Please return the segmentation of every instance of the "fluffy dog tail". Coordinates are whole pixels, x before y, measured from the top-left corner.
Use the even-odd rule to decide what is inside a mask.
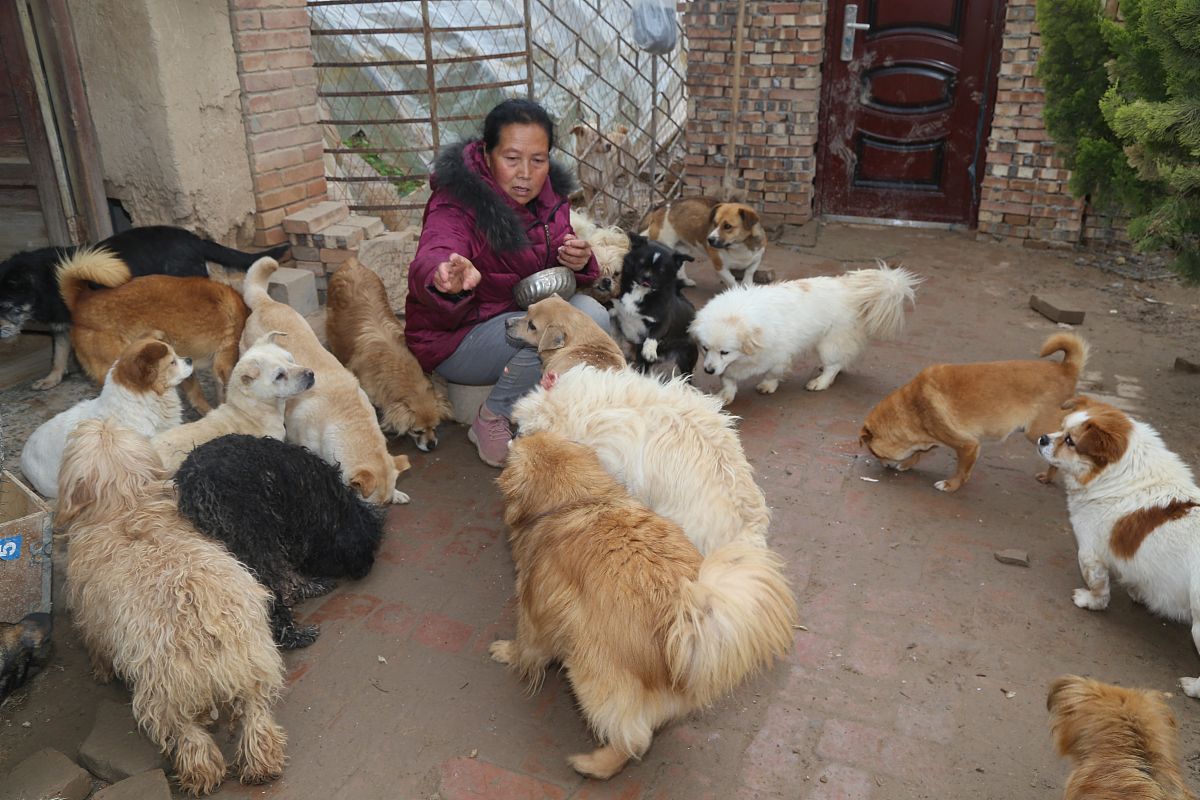
[[[270,257],[261,257],[248,270],[243,286],[243,296],[247,305],[252,311],[261,303],[270,299],[268,292],[269,277],[276,272],[279,267],[278,261]]]
[[[877,268],[856,270],[846,274],[842,279],[850,290],[852,303],[855,307],[869,337],[877,339],[890,339],[899,334],[904,326],[905,303],[915,303],[915,287],[924,280],[903,267],[891,268],[882,259],[876,259]]]
[[[698,579],[683,586],[675,617],[668,631],[667,660],[675,685],[693,696],[699,704],[706,705],[733,688],[749,675],[765,667],[788,651],[793,641],[793,626],[798,614],[794,598],[781,571],[782,561],[767,549],[743,542],[734,542],[715,550],[702,562]]]
[[[128,282],[132,276],[128,265],[110,250],[100,247],[95,248],[82,248],[60,261],[56,273],[60,293],[69,311],[74,315],[77,302],[82,295],[90,290],[88,284],[92,283],[112,288]]]
[[[1086,364],[1089,352],[1086,342],[1078,336],[1072,333],[1058,333],[1050,336],[1044,343],[1039,353],[1042,358],[1059,351],[1064,353],[1063,367],[1077,378]]]

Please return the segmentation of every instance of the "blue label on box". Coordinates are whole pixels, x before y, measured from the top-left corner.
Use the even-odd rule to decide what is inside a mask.
[[[22,535],[17,535],[12,537],[0,538],[0,560],[6,561],[20,558],[22,550]]]

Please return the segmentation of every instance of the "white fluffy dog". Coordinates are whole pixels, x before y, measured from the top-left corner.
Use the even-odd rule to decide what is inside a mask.
[[[1133,599],[1154,612],[1171,619],[1190,623],[1195,646],[1200,650],[1200,492],[1187,465],[1164,445],[1158,433],[1147,424],[1133,419],[1111,406],[1079,397],[1070,403],[1073,410],[1064,418],[1062,431],[1039,438],[1039,453],[1062,474],[1078,551],[1079,567],[1087,587],[1074,590],[1073,601],[1080,609],[1105,610],[1110,600],[1110,573],[1115,574]],[[1200,678],[1180,678],[1184,694],[1200,699]]]
[[[734,540],[765,546],[770,514],[762,491],[756,483],[734,427],[735,417],[724,413],[716,399],[688,385],[682,378],[665,383],[632,371],[611,371],[580,365],[546,381],[515,404],[512,417],[522,435],[547,430],[594,449],[605,468],[635,497],[659,514],[677,523],[704,556]]]
[[[137,340],[126,347],[109,371],[98,397],[82,401],[39,426],[26,442],[21,454],[21,472],[37,491],[49,499],[57,496],[59,470],[67,438],[82,420],[115,417],[124,425],[148,437],[181,424],[182,405],[176,386],[192,374],[191,359],[178,357],[171,347],[153,336]]]
[[[877,269],[859,269],[837,277],[824,276],[761,286],[742,286],[720,293],[698,311],[689,331],[699,344],[705,372],[722,378],[721,400],[726,405],[734,399],[739,379],[766,374],[756,389],[765,395],[775,392],[781,380],[791,372],[793,359],[815,347],[822,364],[820,373],[805,385],[811,392],[827,389],[840,371],[855,361],[871,338],[884,339],[897,335],[903,329],[905,304],[914,301],[914,288],[923,280],[904,268],[891,268],[880,260]]]
[[[230,375],[224,402],[199,420],[163,432],[153,437],[152,442],[169,474],[174,474],[190,452],[201,444],[224,435],[237,433],[283,440],[285,435],[284,418],[286,401],[310,388],[314,385],[314,372],[306,367],[297,365],[290,352],[275,343],[275,338],[281,334],[273,331],[263,335],[239,358]]]

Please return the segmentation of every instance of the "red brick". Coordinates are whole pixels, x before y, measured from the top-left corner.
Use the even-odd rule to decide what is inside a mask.
[[[348,620],[365,618],[382,603],[381,599],[374,596],[349,592],[339,592],[327,598],[314,613],[305,618],[304,623],[309,624],[338,620]],[[279,241],[271,243],[259,243],[256,233],[256,246],[269,246],[286,240],[285,236]],[[278,230],[282,233],[282,229],[273,229]]]
[[[316,204],[288,217],[284,223],[284,228],[288,233],[305,234],[315,233],[330,225],[337,223],[349,216],[349,210],[344,204],[334,201],[327,201]]]
[[[380,635],[398,637],[406,637],[416,624],[417,617],[409,607],[402,603],[389,603],[376,608],[367,619],[365,625],[367,629]],[[299,257],[295,247],[292,255]]]
[[[262,27],[268,29],[280,29],[301,28],[307,31],[310,24],[308,12],[303,8],[281,10],[265,10],[261,12]]]
[[[275,190],[257,195],[256,201],[259,208],[264,209],[283,209],[287,204],[297,202],[307,196],[304,185],[285,186]],[[284,217],[280,216],[276,224],[282,223]]]
[[[421,619],[413,635],[413,639],[424,646],[450,653],[458,653],[463,649],[471,638],[475,629],[467,624],[436,613],[429,613]]]

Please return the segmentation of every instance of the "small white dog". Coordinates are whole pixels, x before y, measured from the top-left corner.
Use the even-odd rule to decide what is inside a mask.
[[[603,465],[634,496],[656,512],[679,525],[703,556],[734,540],[764,546],[771,515],[734,429],[735,417],[723,412],[716,399],[690,386],[682,377],[665,383],[630,370],[610,371],[581,364],[559,375],[548,372],[543,384],[517,402],[512,415],[521,435],[547,430],[594,449]]]
[[[179,358],[171,346],[158,339],[156,332],[129,344],[110,369],[98,397],[82,401],[39,426],[26,442],[21,454],[21,472],[37,491],[47,498],[57,498],[59,471],[68,436],[82,420],[114,418],[147,438],[181,424],[182,404],[176,386],[192,374],[191,358]]]
[[[820,373],[806,384],[807,390],[818,391],[828,388],[838,374],[859,356],[869,340],[895,337],[903,328],[905,304],[914,301],[914,288],[923,280],[904,268],[891,268],[881,260],[877,269],[859,269],[837,277],[825,276],[761,286],[743,286],[722,292],[699,310],[689,330],[699,345],[705,373],[722,377],[721,401],[726,405],[734,399],[740,379],[766,374],[756,389],[765,395],[775,392],[781,380],[792,371],[792,361],[815,346],[822,365]]]
[[[272,331],[259,338],[239,359],[232,371],[226,388],[225,401],[199,420],[163,432],[153,437],[152,444],[162,460],[168,474],[173,475],[192,450],[204,443],[227,434],[244,434],[281,440],[285,438],[284,417],[286,401],[312,387],[315,379],[312,369],[297,365],[290,352],[275,343],[275,338],[281,333]]]
[[[1073,601],[1078,607],[1097,611],[1106,609],[1110,598],[1110,571],[1124,585],[1132,598],[1152,611],[1173,620],[1190,623],[1194,643],[1200,651],[1200,492],[1187,465],[1165,446],[1156,430],[1111,406],[1081,397],[1069,402],[1062,430],[1038,439],[1039,453],[1063,475],[1069,513],[1077,543],[1079,567],[1087,587],[1074,590]],[[1200,678],[1180,678],[1184,694],[1200,699]]]

